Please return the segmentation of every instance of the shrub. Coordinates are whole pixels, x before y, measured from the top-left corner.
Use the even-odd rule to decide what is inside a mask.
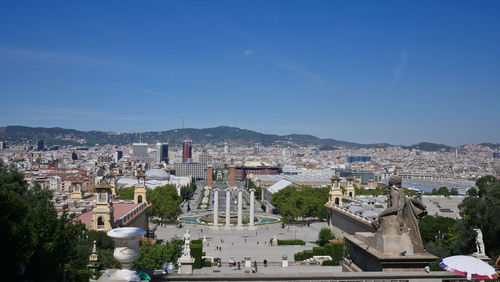
[[[303,260],[309,259],[309,258],[313,257],[314,253],[313,255],[313,250],[306,250],[304,251],[303,252]]]
[[[196,240],[191,240],[191,244],[202,244],[202,239],[198,239]]]
[[[339,261],[342,259],[343,253],[343,243],[329,243],[324,246],[327,255],[331,256],[333,261],[335,265],[338,265]],[[347,249],[346,252],[347,253],[348,253]]]
[[[205,260],[203,263],[203,267],[211,267],[212,265],[210,261],[209,260]]]
[[[333,260],[326,260],[322,262],[322,266],[334,266],[338,264],[335,264]]]
[[[203,248],[202,244],[191,244],[190,247],[191,255],[195,260],[193,265],[193,269],[198,269],[202,267],[202,246]]]
[[[327,255],[327,249],[326,251],[325,247],[313,247],[313,254],[316,256]]]
[[[305,245],[305,241],[301,240],[278,240],[278,245]],[[272,238],[271,241],[272,243]]]
[[[299,262],[297,261],[302,261],[303,259],[302,260],[303,256],[303,252],[298,252],[294,254],[294,261]]]

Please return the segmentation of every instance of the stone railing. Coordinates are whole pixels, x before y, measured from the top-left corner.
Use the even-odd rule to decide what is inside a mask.
[[[328,206],[330,207],[337,210],[347,214],[369,224],[374,220],[364,216],[363,216],[357,213],[355,213],[344,207],[341,207],[333,203],[332,204]]]
[[[116,225],[120,226],[122,223],[126,222],[137,214],[143,209],[146,207],[147,207],[147,202],[143,202],[132,210],[123,216],[116,220]]]

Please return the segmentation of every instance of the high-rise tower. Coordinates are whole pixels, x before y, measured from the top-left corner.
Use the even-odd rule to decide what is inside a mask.
[[[192,140],[184,140],[183,143],[183,163],[186,163],[191,161],[192,159]]]
[[[155,162],[158,163],[165,162],[167,165],[169,160],[168,155],[168,143],[156,143],[156,147]]]

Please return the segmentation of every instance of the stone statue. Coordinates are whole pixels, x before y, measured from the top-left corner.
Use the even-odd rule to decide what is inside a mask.
[[[190,257],[190,245],[191,237],[190,232],[188,229],[184,235],[183,234],[184,245],[183,252],[183,256]]]
[[[407,198],[402,188],[402,180],[400,176],[391,176],[388,185],[390,188],[388,208],[380,213],[377,219],[372,222],[372,225],[378,230],[384,220],[396,220],[399,227],[398,234],[408,233],[408,234],[413,245],[419,250],[423,250],[423,246],[421,236],[419,230],[418,223],[421,218],[427,214],[426,208],[421,199],[422,194],[421,192],[416,196],[411,198]],[[387,217],[395,214],[396,217]]]
[[[483,240],[483,236],[481,230],[479,229],[474,229],[474,232],[475,230],[477,234],[476,237],[476,246],[477,250],[476,254],[479,256],[485,256],[485,249]]]

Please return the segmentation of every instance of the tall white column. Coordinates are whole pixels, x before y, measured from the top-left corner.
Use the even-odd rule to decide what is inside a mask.
[[[230,190],[228,187],[226,190],[226,221],[225,228],[226,230],[230,230],[231,229],[230,216],[230,211],[231,199]]]
[[[213,228],[211,229],[217,229],[219,228],[218,223],[218,189],[214,189],[214,204],[213,221]]]
[[[253,230],[255,229],[254,222],[254,200],[255,194],[254,196],[255,189],[250,189],[250,213],[249,226],[249,230]]]
[[[243,229],[242,218],[242,191],[240,188],[238,191],[238,217],[237,230],[241,230]]]

